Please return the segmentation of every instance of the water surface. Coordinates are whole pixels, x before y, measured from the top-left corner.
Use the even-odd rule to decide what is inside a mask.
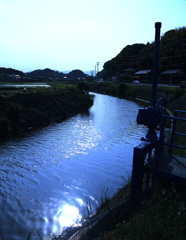
[[[19,240],[26,239],[30,231],[31,233],[31,239],[37,239],[36,227],[42,237],[50,235],[53,232],[59,232],[65,227],[79,222],[83,217],[87,215],[86,206],[86,198],[90,199],[94,211],[98,207],[101,194],[108,188],[110,196],[122,185],[122,176],[127,179],[131,175],[132,167],[133,148],[140,143],[140,139],[146,131],[145,127],[136,124],[136,117],[138,112],[139,106],[133,102],[95,93],[94,105],[90,108],[88,112],[79,114],[60,123],[51,125],[47,127],[25,135],[24,137],[14,139],[8,142],[1,143],[0,149],[0,237],[4,240]]]

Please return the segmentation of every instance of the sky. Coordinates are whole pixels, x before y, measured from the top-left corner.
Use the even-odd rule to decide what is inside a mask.
[[[75,69],[79,69],[83,71],[94,71],[98,61],[99,63],[99,70],[101,70],[105,62],[115,57],[126,45],[130,45],[136,43],[145,43],[154,41],[155,31],[155,22],[162,22],[161,35],[169,30],[186,26],[186,0],[85,0],[0,0],[0,67],[12,68],[26,72],[47,68],[60,71],[70,71]]]

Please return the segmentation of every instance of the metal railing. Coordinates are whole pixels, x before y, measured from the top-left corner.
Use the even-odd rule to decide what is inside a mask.
[[[186,122],[186,116],[185,118],[181,117],[178,117],[178,113],[186,114],[186,111],[179,110],[175,110],[175,114],[174,116],[170,116],[164,115],[162,117],[162,122],[160,134],[160,142],[159,144],[161,149],[159,150],[163,151],[163,145],[168,146],[169,146],[169,155],[172,155],[173,146],[174,147],[182,149],[186,149],[186,147],[185,147],[181,145],[174,144],[175,136],[176,135],[182,137],[186,137],[186,134],[178,132],[176,132],[176,127],[177,121],[181,121]],[[172,131],[171,132],[170,143],[164,141],[164,131],[167,118],[173,121]]]
[[[154,143],[148,142],[144,142],[138,146],[134,148],[133,161],[132,180],[131,195],[131,199],[136,202],[140,202],[142,198],[142,193],[144,174],[144,170],[145,160],[147,160],[147,162],[154,157],[156,157],[156,172],[158,172],[158,168],[159,164],[160,156],[163,151],[163,147],[164,145],[169,147],[169,152],[168,150],[169,155],[172,155],[173,147],[179,148],[185,150],[186,148],[185,146],[177,145],[179,144],[174,144],[175,136],[176,135],[180,136],[181,137],[186,137],[186,134],[178,132],[176,132],[176,127],[177,121],[182,121],[186,122],[186,118],[184,117],[178,117],[178,113],[186,114],[186,111],[178,110],[175,111],[175,116],[171,116],[163,115],[162,118],[162,122],[161,127],[160,136],[158,141]],[[167,119],[173,120],[173,124],[170,139],[170,143],[165,142],[164,137],[165,127],[165,123]],[[147,178],[146,185],[148,185],[149,179],[149,174],[147,174]],[[153,149],[154,151],[154,155],[152,155]]]

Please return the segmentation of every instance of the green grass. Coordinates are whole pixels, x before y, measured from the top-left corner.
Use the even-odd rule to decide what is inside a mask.
[[[158,240],[165,240],[169,239],[174,240],[182,240],[186,239],[186,197],[185,186],[168,181],[160,179],[156,179],[153,184],[153,188],[149,194],[147,201],[143,202],[139,205],[134,204],[130,206],[131,209],[127,211],[127,215],[123,214],[123,220],[109,231],[102,231],[96,239],[103,240]],[[125,186],[118,190],[116,194],[110,199],[106,198],[106,206],[102,203],[97,212],[98,215],[105,211],[108,211],[109,207],[111,209],[115,206],[119,204],[125,199],[130,198],[131,181],[130,179]],[[90,234],[85,234],[82,239],[87,240],[92,239]],[[113,215],[113,219],[117,216]]]
[[[96,215],[98,215],[116,206],[130,197],[131,185],[131,178],[129,175],[127,179],[126,180],[123,176],[119,176],[122,178],[123,182],[122,186],[120,187],[112,197],[109,197],[109,190],[108,188],[104,188],[101,193],[101,195],[99,203],[99,207],[97,208]]]
[[[4,128],[6,131],[3,132],[3,138],[5,134],[6,135],[16,134],[18,132],[28,130],[32,128],[36,128],[48,125],[51,122],[55,122],[60,121],[68,117],[87,109],[92,105],[92,101],[88,95],[86,95],[75,85],[59,83],[55,83],[52,87],[48,88],[44,88],[40,87],[36,88],[22,89],[16,89],[0,90],[0,128]],[[0,135],[1,136],[1,130]]]
[[[127,84],[122,83],[102,82],[92,82],[94,83],[90,83],[91,91],[114,96],[122,98],[138,98],[143,99],[151,102],[151,98],[152,86],[141,85]],[[169,101],[169,102],[174,101],[177,99],[181,96],[186,96],[186,89],[182,89],[178,87],[168,87],[158,86],[157,91],[157,98],[158,100],[161,96],[162,97]]]
[[[166,185],[162,182],[158,188],[153,194],[149,201],[140,207],[139,210],[130,217],[129,221],[124,221],[116,226],[112,233],[112,240],[131,240],[133,239],[138,240],[144,239],[142,240],[157,240],[155,239],[164,240],[170,239],[173,240],[182,240],[186,239],[186,226],[185,228],[186,220],[186,196],[185,189],[183,186],[171,184]]]

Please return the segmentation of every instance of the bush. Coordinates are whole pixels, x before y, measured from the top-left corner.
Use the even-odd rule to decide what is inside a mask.
[[[83,82],[79,82],[78,84],[78,88],[82,91],[89,91],[90,89],[90,85],[88,83],[81,81]]]
[[[130,97],[135,98],[137,94],[137,88],[132,87],[128,87],[126,94],[126,97]]]
[[[180,96],[184,96],[184,89],[179,88],[175,90],[175,94],[174,95],[176,101]]]
[[[10,120],[6,117],[1,117],[0,120],[0,136],[6,137],[10,132],[11,130],[11,124]]]
[[[118,87],[118,91],[119,97],[121,97],[125,98],[126,96],[127,87],[126,84],[120,83]]]

